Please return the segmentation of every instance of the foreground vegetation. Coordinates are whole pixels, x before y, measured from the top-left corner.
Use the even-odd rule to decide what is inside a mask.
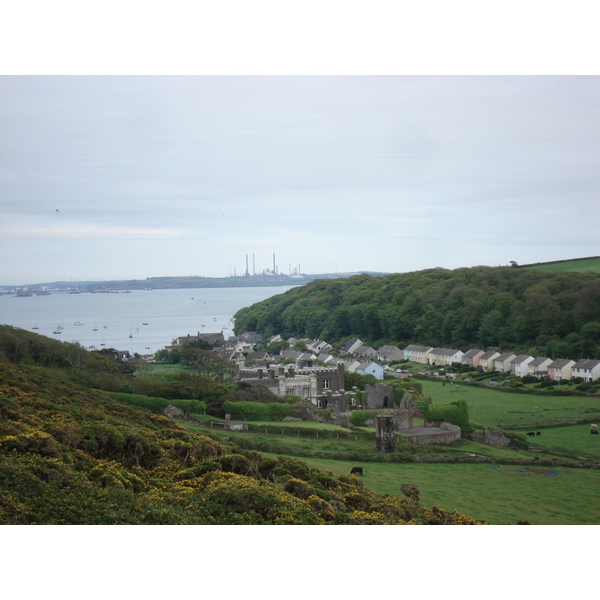
[[[428,509],[419,505],[419,491],[412,485],[403,486],[404,498],[376,493],[366,488],[358,477],[319,471],[294,458],[266,458],[259,452],[240,448],[209,433],[201,434],[188,431],[170,419],[143,408],[129,405],[51,374],[47,369],[13,364],[0,359],[0,524],[398,524],[409,523],[432,524],[473,524],[479,522],[464,515],[435,507]]]
[[[409,378],[392,381],[397,399],[409,388],[434,398],[436,411],[459,421],[464,430],[480,433],[483,425],[505,429],[513,441],[509,447],[494,447],[464,439],[449,445],[418,446],[398,435],[395,453],[376,453],[374,428],[363,426],[366,411],[355,411],[352,430],[318,422],[280,421],[282,416],[310,409],[289,396],[284,402],[266,392],[230,383],[218,384],[212,378],[188,371],[156,372],[120,362],[109,352],[91,354],[77,346],[7,327],[0,327],[0,523],[256,524],[379,523],[517,523],[598,523],[592,492],[597,481],[599,460],[598,436],[589,436],[589,424],[565,424],[565,419],[597,419],[600,399],[592,396],[530,396],[513,389],[443,385],[442,380]],[[237,433],[223,430],[223,408],[249,419],[249,432]],[[178,406],[188,417],[176,422],[161,415],[168,403]],[[532,427],[533,409],[541,436],[529,439],[523,433]],[[353,466],[363,466],[365,478],[348,475]]]

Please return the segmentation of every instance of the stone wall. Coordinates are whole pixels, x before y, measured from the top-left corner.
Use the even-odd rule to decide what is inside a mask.
[[[460,439],[461,435],[460,427],[447,423],[443,422],[437,425],[442,431],[438,433],[424,434],[409,438],[415,443],[422,444],[430,444],[441,443],[448,444]]]
[[[510,443],[510,439],[505,436],[502,432],[484,427],[483,429],[484,437],[483,441],[487,444],[498,446],[508,446]]]
[[[365,384],[364,390],[367,394],[366,409],[368,410],[388,408],[394,408],[394,389],[391,385],[377,384],[373,385],[369,384]]]
[[[395,435],[394,420],[392,415],[378,415],[376,419],[376,450],[380,452],[395,452]]]

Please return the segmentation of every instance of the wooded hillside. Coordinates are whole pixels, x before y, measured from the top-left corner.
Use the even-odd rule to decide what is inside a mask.
[[[545,272],[529,269],[477,267],[452,270],[435,269],[378,277],[363,275],[331,281],[318,280],[243,309],[236,314],[235,334],[252,329],[266,335],[279,334],[320,339],[333,343],[354,335],[374,347],[387,343],[417,343],[431,346],[465,348],[472,345],[484,348],[490,346],[526,350],[533,346],[547,346],[546,352],[549,356],[573,358],[600,356],[600,273]]]

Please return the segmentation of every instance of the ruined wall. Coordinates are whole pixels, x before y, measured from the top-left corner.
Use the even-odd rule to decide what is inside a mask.
[[[376,450],[380,452],[395,452],[395,433],[394,420],[392,415],[378,415],[376,419]]]
[[[367,394],[366,409],[370,410],[388,408],[394,408],[394,389],[391,385],[377,384],[372,385],[370,384],[366,384],[364,390]]]
[[[460,427],[447,423],[442,422],[438,426],[442,431],[438,433],[426,434],[415,436],[410,438],[414,443],[423,444],[430,444],[441,443],[448,444],[460,439],[461,435]]]
[[[395,426],[396,430],[404,430],[413,428],[413,416],[410,410],[396,410],[393,414]]]
[[[498,446],[508,446],[510,443],[510,439],[505,436],[502,432],[484,427],[483,431],[484,435],[483,442],[487,444]]]

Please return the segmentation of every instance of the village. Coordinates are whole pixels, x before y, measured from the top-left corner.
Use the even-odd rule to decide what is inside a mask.
[[[579,378],[586,383],[600,378],[600,360],[587,360],[551,359],[547,357],[476,349],[462,350],[414,345],[409,345],[402,349],[392,345],[384,345],[376,349],[366,345],[357,337],[350,338],[336,349],[326,341],[294,338],[283,339],[279,334],[265,339],[260,334],[251,331],[225,339],[223,333],[199,333],[176,338],[165,350],[172,350],[200,341],[209,342],[213,347],[212,351],[232,365],[228,374],[232,381],[254,386],[262,386],[281,398],[294,395],[315,409],[330,409],[332,423],[344,427],[350,427],[348,419],[353,410],[368,410],[373,414],[372,424],[377,430],[378,447],[383,451],[393,451],[394,431],[418,444],[450,443],[462,437],[460,428],[447,422],[424,422],[422,427],[414,426],[413,417],[422,417],[410,390],[405,391],[400,401],[394,402],[394,387],[384,384],[384,379],[408,377],[410,373],[405,369],[393,369],[389,365],[409,362],[431,366],[432,370],[423,373],[450,381],[457,376],[459,368],[467,367],[482,372],[509,373],[519,378],[529,376],[539,380],[550,378],[555,381]],[[349,390],[345,389],[345,372],[372,376],[378,383],[365,385],[363,394],[354,386]],[[257,346],[277,351],[257,350]],[[221,371],[219,378],[223,380],[224,375]]]

